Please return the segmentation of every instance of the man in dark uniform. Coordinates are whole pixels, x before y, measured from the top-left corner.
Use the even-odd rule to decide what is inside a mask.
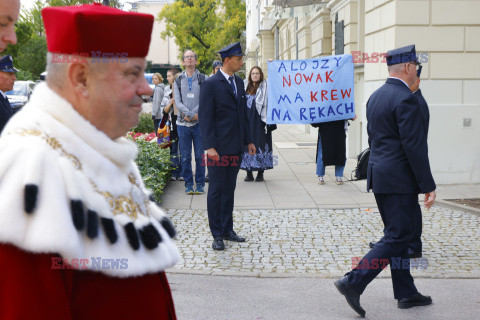
[[[431,304],[432,299],[419,293],[410,274],[410,261],[407,249],[419,222],[418,193],[425,193],[425,208],[429,208],[434,204],[436,186],[431,173],[428,156],[426,125],[419,101],[410,89],[417,79],[417,69],[419,65],[416,55],[415,45],[404,47],[387,52],[387,61],[389,77],[384,85],[374,92],[367,103],[367,127],[371,152],[367,172],[367,190],[372,189],[384,224],[384,236],[370,251],[351,272],[335,282],[336,287],[345,297],[349,305],[361,316],[365,316],[365,311],[360,305],[360,296],[368,285],[383,269],[378,263],[384,261],[390,263],[395,300],[398,299],[398,308],[406,308]]]
[[[246,144],[250,154],[255,155],[255,147],[252,140],[246,116],[246,100],[244,86],[242,79],[234,74],[243,66],[243,54],[239,41],[226,47],[219,51],[222,59],[223,67],[214,75],[208,78],[203,84],[200,91],[199,116],[200,128],[205,149],[207,153],[205,164],[209,167],[209,184],[207,200],[207,205],[210,229],[214,239],[212,246],[213,250],[225,250],[223,239],[238,242],[244,242],[245,238],[238,236],[233,229],[233,219],[234,193],[236,185],[236,181],[240,166],[240,156]]]
[[[411,240],[409,243],[408,248],[409,257],[412,259],[422,257],[422,243],[421,239],[422,229],[422,216],[419,204],[415,209],[419,212],[416,216],[418,221],[415,224],[415,230]],[[430,118],[428,105],[419,87],[420,83],[420,77],[422,66],[419,66],[419,69],[417,71],[417,79],[410,89],[419,101],[420,107],[421,112],[424,119],[425,128],[425,135],[428,136],[429,120]],[[372,248],[375,246],[376,242],[370,242],[368,247]]]
[[[19,71],[13,66],[13,61],[12,57],[8,55],[0,59],[0,134],[3,130],[3,129],[8,121],[12,116],[14,112],[5,93],[12,90],[16,79],[15,73]]]

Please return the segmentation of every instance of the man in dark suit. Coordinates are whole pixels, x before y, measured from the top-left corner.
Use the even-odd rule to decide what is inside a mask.
[[[18,71],[13,65],[13,59],[9,55],[0,59],[0,134],[3,130],[3,129],[8,121],[12,116],[14,112],[5,93],[12,90],[16,79],[15,73]]]
[[[246,100],[244,86],[242,79],[234,74],[243,66],[243,54],[239,41],[220,50],[223,66],[217,73],[206,80],[201,87],[199,109],[199,121],[204,147],[207,152],[205,163],[209,168],[209,183],[207,199],[207,205],[210,229],[214,239],[212,246],[213,250],[225,250],[224,240],[239,242],[244,242],[245,238],[238,236],[233,229],[233,219],[234,193],[236,185],[236,180],[240,166],[240,156],[246,144],[250,154],[255,155],[255,147],[252,140],[246,115]]]
[[[432,176],[429,163],[425,119],[422,115],[419,100],[412,93],[410,89],[417,79],[417,71],[420,67],[416,56],[415,45],[404,47],[387,52],[387,61],[389,76],[385,84],[373,93],[367,103],[367,112],[369,143],[371,152],[367,172],[367,190],[372,189],[384,224],[384,236],[367,254],[351,272],[335,282],[335,286],[345,297],[351,308],[364,317],[366,312],[360,305],[360,296],[368,285],[382,270],[381,261],[390,264],[394,294],[394,298],[398,300],[398,308],[406,308],[431,304],[432,299],[419,293],[410,274],[410,262],[408,254],[408,245],[414,235],[419,220],[418,193],[425,193],[425,208],[429,208],[434,204],[436,186]]]
[[[422,216],[420,207],[417,203],[416,209],[418,212],[416,215],[417,220],[415,224],[415,230],[411,240],[408,245],[408,254],[411,259],[418,258],[422,258],[422,243],[421,239],[422,229]],[[423,96],[420,88],[419,87],[420,83],[421,65],[418,71],[417,69],[417,78],[414,84],[409,88],[417,98],[419,102],[420,108],[423,118],[424,122],[425,136],[428,137],[429,119],[430,118],[429,113],[428,104]],[[369,245],[371,249],[375,246],[376,242],[370,242]]]

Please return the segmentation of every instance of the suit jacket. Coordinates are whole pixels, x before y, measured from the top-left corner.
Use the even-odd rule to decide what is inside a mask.
[[[423,116],[419,100],[401,80],[388,78],[385,84],[374,92],[367,103],[367,129],[369,137],[370,155],[367,172],[367,190],[373,189],[373,193],[415,194],[432,192],[436,187],[430,168],[428,155],[427,136],[428,120]]]
[[[201,87],[200,94],[199,111],[198,113],[201,133],[205,150],[213,148],[221,155],[242,153],[245,145],[252,142],[246,111],[246,100],[244,85],[242,79],[235,75],[235,80],[237,91],[236,97],[230,84],[220,71],[203,82]]]
[[[421,111],[424,118],[425,124],[425,129],[426,135],[428,135],[429,123],[429,119],[430,117],[429,112],[428,105],[425,99],[422,94],[421,90],[420,89],[416,91],[415,90],[414,96],[416,96],[419,102]]]
[[[3,129],[8,121],[12,116],[14,112],[13,113],[13,109],[7,99],[6,100],[0,92],[0,134],[3,130]]]

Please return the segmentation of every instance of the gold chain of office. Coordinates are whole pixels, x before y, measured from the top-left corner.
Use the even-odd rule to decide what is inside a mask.
[[[149,201],[147,197],[141,189],[133,173],[128,174],[129,181],[132,185],[132,189],[127,196],[122,195],[115,197],[112,193],[100,190],[93,180],[88,177],[87,178],[95,192],[103,196],[109,205],[114,215],[125,214],[134,220],[138,218],[138,214],[149,216],[149,208],[148,210]],[[65,151],[60,142],[55,138],[47,135],[39,130],[29,130],[24,129],[11,132],[23,136],[37,136],[44,140],[52,148],[60,153],[64,157],[71,161],[75,169],[83,173],[81,162],[73,155]],[[134,200],[133,192],[133,187],[138,188],[140,194],[139,199],[142,203],[141,204]]]

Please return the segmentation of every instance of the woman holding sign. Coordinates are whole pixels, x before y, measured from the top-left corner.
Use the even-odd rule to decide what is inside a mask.
[[[338,121],[333,121],[329,122],[312,124],[312,126],[318,128],[317,155],[317,167],[316,172],[319,181],[318,183],[322,185],[325,184],[324,176],[325,174],[325,167],[331,165],[335,166],[336,185],[342,185],[343,183],[342,179],[346,161],[346,133],[348,125],[349,125],[347,120],[340,120]]]
[[[250,70],[249,79],[245,82],[247,101],[247,108],[248,120],[253,141],[257,151],[254,155],[250,155],[247,148],[242,156],[241,169],[246,170],[247,174],[245,181],[254,181],[253,171],[258,171],[255,181],[264,181],[263,174],[265,170],[273,168],[272,141],[272,131],[276,129],[276,125],[266,125],[267,109],[267,82],[260,67],[256,66]]]

